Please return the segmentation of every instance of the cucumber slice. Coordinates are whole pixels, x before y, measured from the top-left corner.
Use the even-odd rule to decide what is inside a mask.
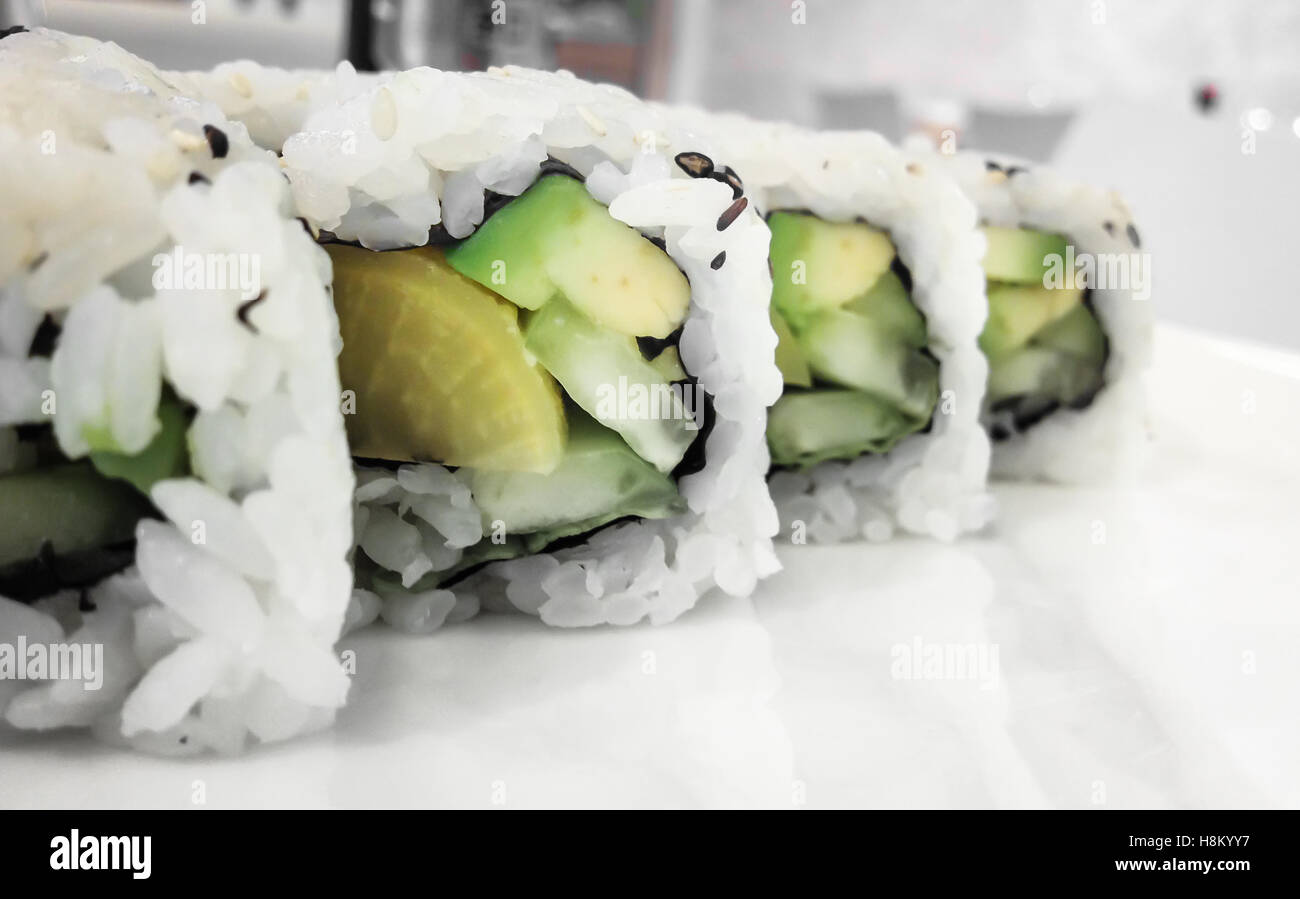
[[[835,308],[867,292],[890,267],[896,250],[886,234],[863,223],[831,223],[806,213],[776,212],[767,219],[772,235],[770,253],[774,274],[773,303],[795,330],[799,331],[806,320],[820,311]]]
[[[334,263],[334,297],[344,346],[338,362],[343,389],[355,391],[355,410],[344,416],[354,455],[394,460],[427,460],[488,470],[546,472],[555,468],[563,453],[566,428],[560,393],[552,377],[526,353],[517,321],[517,308],[450,267],[439,250],[433,247],[378,253],[348,246],[327,246]]]
[[[672,471],[700,431],[671,384],[642,355],[634,338],[600,327],[559,296],[531,315],[525,327],[525,345],[564,388],[571,399],[603,425],[619,433],[634,451],[662,471]]]
[[[188,422],[184,408],[177,400],[164,398],[157,412],[162,427],[144,450],[134,455],[103,451],[90,452],[90,461],[103,476],[125,480],[147,496],[156,481],[184,475],[188,469],[186,437]]]
[[[785,384],[790,385],[808,387],[812,386],[812,375],[800,344],[781,314],[773,306],[770,310],[771,323],[778,339],[775,355],[775,362],[782,375]]]
[[[842,309],[872,320],[882,329],[907,345],[917,348],[924,348],[929,340],[925,318],[913,302],[899,275],[893,271],[888,271],[881,276],[873,287],[864,294],[849,301]]]
[[[893,406],[862,392],[851,390],[820,389],[786,393],[779,398],[768,413],[767,438],[773,464],[811,466],[828,459],[850,459],[866,453],[885,453],[905,436],[923,427],[924,422],[909,418]]]
[[[66,463],[57,466],[30,470],[0,476],[0,518],[5,524],[0,530],[0,567],[31,560],[43,555],[58,557],[93,550],[133,539],[136,522],[152,512],[149,503],[128,484],[100,476],[90,465],[83,463]]]
[[[1025,229],[985,226],[982,230],[987,240],[987,249],[983,262],[986,277],[991,280],[1042,286],[1051,264],[1050,257],[1058,258],[1063,266],[1068,240],[1060,235]]]
[[[1031,344],[991,366],[986,402],[991,405],[1013,397],[1041,397],[1055,400],[1068,405],[1094,392],[1101,385],[1102,373],[1098,365],[1051,348]]]
[[[558,293],[600,325],[631,336],[668,337],[685,318],[690,302],[690,284],[668,255],[636,230],[611,217],[607,208],[593,198],[582,183],[561,174],[541,177],[533,186],[488,218],[474,234],[446,253],[452,267],[525,309],[536,310]]]
[[[938,397],[938,365],[932,358],[900,342],[871,319],[843,310],[831,310],[818,315],[803,334],[801,340],[812,372],[826,381],[864,391],[895,406],[906,415],[924,420],[929,418]]]
[[[1083,289],[1033,287],[999,284],[989,284],[987,292],[989,311],[988,321],[979,339],[980,348],[990,360],[996,360],[1014,353],[1024,346],[1042,329],[1082,304]]]
[[[1104,364],[1107,353],[1108,341],[1098,321],[1086,304],[1079,303],[1067,313],[1038,332],[1033,339],[1033,344],[1053,349],[1100,367]]]
[[[674,382],[686,380],[688,376],[681,362],[678,349],[674,346],[668,346],[660,354],[650,361],[650,365],[667,381]]]
[[[486,522],[502,521],[506,532],[513,535],[547,532],[546,542],[563,534],[581,533],[620,517],[662,518],[684,511],[685,504],[672,480],[639,456],[617,434],[576,411],[571,411],[569,443],[562,461],[554,471],[546,475],[473,471],[469,486]]]

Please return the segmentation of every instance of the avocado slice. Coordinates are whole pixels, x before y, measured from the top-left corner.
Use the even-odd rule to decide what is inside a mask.
[[[663,472],[671,471],[682,458],[699,432],[679,393],[673,391],[669,380],[644,358],[634,338],[599,326],[559,295],[530,315],[524,330],[525,346],[556,379],[574,402],[603,425],[619,433],[639,455]]]
[[[810,214],[794,212],[773,212],[767,222],[772,233],[770,255],[774,272],[773,303],[796,332],[816,312],[838,307],[867,292],[889,268],[895,255],[895,248],[886,234],[863,223],[831,223]]]
[[[800,344],[781,314],[774,307],[770,309],[771,323],[778,339],[778,343],[775,352],[775,362],[782,375],[784,383],[788,385],[808,387],[812,386],[812,375]]]
[[[884,273],[866,293],[849,301],[842,309],[867,318],[908,346],[924,348],[928,341],[928,331],[924,317],[912,300],[900,276],[892,270]]]
[[[621,517],[664,518],[684,511],[685,503],[671,479],[632,450],[619,435],[576,410],[571,410],[569,443],[558,467],[548,474],[472,471],[470,483],[473,496],[486,522],[502,521],[507,535],[546,533],[545,542],[566,534],[582,533]]]
[[[840,389],[818,389],[806,391],[793,391],[782,395],[769,411],[767,438],[773,464],[808,467],[829,459],[855,458],[865,453],[886,453],[903,437],[922,428],[926,420],[912,419],[892,405],[860,391]]]
[[[987,248],[983,263],[986,276],[989,280],[1023,284],[1042,285],[1051,262],[1044,260],[1053,257],[1064,261],[1068,241],[1064,236],[1028,229],[986,226],[981,229],[987,240]]]
[[[903,343],[871,319],[845,310],[824,311],[812,321],[800,338],[813,374],[825,381],[863,391],[891,404],[907,415],[928,419],[938,396],[938,366],[933,358]]]
[[[540,177],[530,188],[489,217],[476,232],[446,253],[451,267],[525,309],[537,310],[558,293],[597,323],[625,335],[664,338],[683,322],[690,304],[690,285],[670,257],[636,230],[611,217],[607,208],[593,198],[582,183],[559,174]]]
[[[989,318],[979,339],[980,349],[993,361],[1014,353],[1030,341],[1038,332],[1076,307],[1082,306],[1083,290],[1074,288],[1051,288],[990,283],[987,290]]]
[[[328,249],[334,264],[334,299],[344,346],[338,364],[343,388],[355,392],[355,410],[344,408],[350,444],[356,456],[404,461],[429,460],[487,470],[547,473],[560,464],[567,428],[559,390],[552,377],[526,353],[515,307],[453,269],[436,247],[378,253],[350,246],[330,245]]]

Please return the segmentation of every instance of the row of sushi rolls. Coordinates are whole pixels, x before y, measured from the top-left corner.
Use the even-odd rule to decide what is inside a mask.
[[[429,633],[488,611],[525,613],[555,627],[670,623],[714,590],[742,598],[781,567],[773,544],[952,540],[996,526],[990,476],[1071,484],[1131,478],[1145,442],[1141,380],[1152,332],[1150,305],[1125,274],[1145,264],[1138,232],[1122,199],[1033,164],[928,142],[889,143],[871,132],[825,132],[643,101],[624,89],[514,66],[480,72],[285,71],[237,61],[208,72],[164,72],[113,44],[43,29],[15,28],[0,41],[0,727],[27,731],[87,727],[104,740],[158,754],[231,753],[329,727],[350,689],[339,639],[378,620],[406,632]]]

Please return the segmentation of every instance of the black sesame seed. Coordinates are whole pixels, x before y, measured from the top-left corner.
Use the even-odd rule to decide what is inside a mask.
[[[24,26],[18,25],[0,30],[0,40],[15,34],[28,32],[28,29]]]
[[[722,251],[713,258],[710,264],[711,269],[716,270],[720,269],[726,261],[726,252]]]
[[[179,744],[183,745],[187,744],[189,740],[188,736],[181,736],[179,739]]]
[[[680,153],[675,156],[675,162],[681,169],[693,178],[710,177],[714,174],[714,162],[704,154],[692,151]]]
[[[212,154],[214,158],[224,158],[227,154],[229,150],[229,140],[225,133],[221,130],[211,125],[203,125],[203,131],[211,149]]]
[[[743,183],[737,174],[729,166],[724,166],[720,171],[714,172],[712,176],[714,179],[727,184],[732,187],[733,193],[733,199],[739,199],[743,194],[744,190]]]
[[[1005,169],[1005,173],[1008,178],[1012,177],[1017,174],[1023,173],[1027,171],[1024,167],[1018,166],[1012,166]]]
[[[1002,166],[994,160],[986,160],[985,166],[987,171],[1003,171]]]
[[[188,185],[201,184],[211,184],[210,179],[198,171],[192,171],[189,175],[187,181]]]
[[[748,204],[748,199],[744,197],[737,199],[722,213],[717,222],[717,230],[722,231],[731,225],[739,216],[744,211]]]
[[[44,264],[48,259],[49,255],[48,251],[42,251],[39,255],[32,260],[28,267],[28,272],[34,272]]]
[[[1126,234],[1130,242],[1135,249],[1140,249],[1141,245],[1140,238],[1137,230],[1133,224],[1130,223],[1126,225]]]
[[[1115,232],[1115,224],[1111,221],[1105,221],[1102,225],[1103,228],[1108,235],[1113,236]]]
[[[255,334],[259,333],[257,328],[249,321],[248,316],[252,309],[266,298],[267,291],[263,290],[255,297],[239,305],[237,309],[237,315],[239,322]]]

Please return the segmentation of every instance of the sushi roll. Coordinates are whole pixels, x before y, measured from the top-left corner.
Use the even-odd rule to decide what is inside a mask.
[[[45,30],[16,30],[0,38],[0,204],[5,210],[0,238],[0,647],[0,710],[5,726],[33,730],[88,726],[105,739],[160,753],[231,752],[326,727],[346,698],[350,678],[333,648],[348,621],[353,473],[340,408],[336,321],[326,292],[330,260],[293,215],[288,186],[273,155],[253,145],[242,125],[226,120],[216,106],[188,99],[154,68],[113,45]]]
[[[771,544],[779,522],[766,489],[765,414],[781,387],[766,308],[768,233],[739,180],[707,176],[675,161],[699,156],[664,130],[657,114],[621,88],[586,83],[570,75],[511,68],[464,74],[422,69],[360,78],[344,66],[332,76],[302,75],[305,93],[327,97],[278,148],[298,206],[330,253],[343,348],[340,357],[345,419],[357,468],[355,576],[369,612],[406,631],[425,632],[485,609],[524,611],[558,627],[671,621],[713,587],[742,596],[778,567]],[[236,104],[222,78],[191,76],[239,117],[285,120],[286,74],[240,64],[253,105]]]
[[[989,384],[981,417],[994,442],[993,470],[998,476],[1070,483],[1105,482],[1133,477],[1147,441],[1142,374],[1149,362],[1153,327],[1149,255],[1143,251],[1139,232],[1121,195],[1073,182],[1050,169],[1020,160],[964,151],[947,157],[935,153],[925,157],[951,174],[977,207],[987,247],[983,260],[990,317],[979,339],[990,365]]]
[[[773,463],[769,486],[781,512],[783,534],[796,541],[885,540],[899,530],[948,540],[985,526],[994,511],[986,487],[990,444],[978,421],[987,368],[975,342],[985,319],[974,208],[949,180],[925,165],[911,162],[879,136],[865,132],[815,133],[790,126],[684,109],[666,109],[675,123],[700,135],[698,142],[736,166],[770,227],[773,286],[770,314],[779,340],[777,356],[785,391],[771,409],[766,430]]]

